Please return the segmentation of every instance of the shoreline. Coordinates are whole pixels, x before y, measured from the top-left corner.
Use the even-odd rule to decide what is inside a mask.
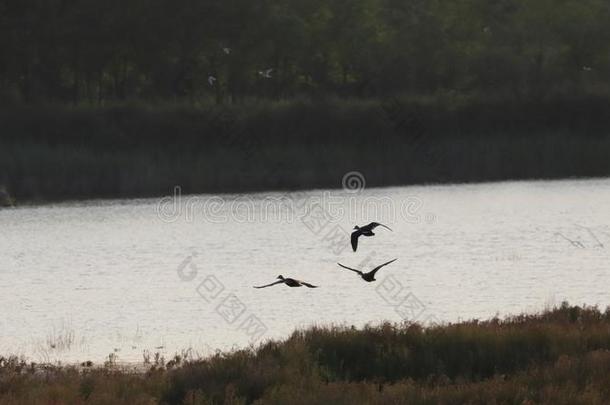
[[[363,332],[369,330],[376,330],[390,327],[394,329],[408,328],[414,328],[422,331],[440,329],[449,329],[467,325],[483,325],[505,323],[511,323],[518,319],[546,319],[561,312],[572,311],[597,311],[601,317],[607,317],[610,323],[610,305],[605,306],[598,304],[570,305],[566,300],[559,304],[545,304],[538,309],[533,308],[525,309],[518,314],[506,313],[502,314],[498,312],[487,317],[459,318],[453,321],[436,321],[432,323],[424,324],[418,321],[411,322],[383,320],[367,322],[358,326],[342,322],[325,324],[314,324],[297,328],[284,337],[269,338],[255,344],[240,346],[234,346],[230,349],[214,349],[207,346],[207,354],[203,354],[192,347],[185,349],[176,349],[170,352],[163,349],[144,349],[140,350],[148,361],[120,360],[120,351],[110,351],[103,360],[95,361],[85,358],[77,360],[67,361],[58,360],[47,362],[37,362],[30,359],[24,354],[13,354],[0,352],[0,360],[14,359],[43,368],[55,368],[98,369],[106,367],[120,369],[143,369],[160,367],[160,362],[164,364],[178,357],[188,362],[202,362],[217,356],[225,356],[246,351],[256,352],[260,347],[270,344],[283,344],[287,342],[295,335],[316,331],[337,330]]]
[[[384,403],[409,399],[409,403],[483,401],[499,400],[503,403],[522,403],[526,400],[543,403],[559,403],[590,402],[593,394],[599,404],[610,399],[610,394],[606,389],[610,376],[610,307],[603,311],[596,307],[571,306],[565,302],[558,306],[537,312],[482,320],[475,319],[423,328],[416,324],[383,323],[357,328],[346,326],[316,326],[296,331],[284,339],[266,341],[255,347],[218,353],[202,359],[191,360],[178,357],[155,364],[146,371],[109,363],[101,367],[39,366],[23,363],[19,359],[0,357],[0,400],[47,402],[52,399],[69,402],[103,398],[112,403],[133,403],[134,399],[151,403],[190,403],[207,400],[216,403],[250,403],[258,400],[264,403],[284,403],[297,392],[302,403],[325,401]]]
[[[399,188],[434,187],[469,186],[486,185],[493,184],[495,185],[519,183],[545,183],[549,182],[553,183],[579,181],[586,182],[592,182],[610,180],[610,175],[606,176],[588,177],[546,178],[534,178],[512,179],[485,181],[470,181],[447,183],[425,183],[403,184],[392,184],[367,187],[362,190],[375,190]],[[94,198],[85,197],[78,199],[36,200],[27,200],[18,202],[14,202],[12,206],[0,207],[0,211],[3,208],[33,208],[53,206],[71,205],[89,205],[104,204],[125,201],[152,200],[158,200],[174,196],[171,194],[165,194],[163,195],[120,197]],[[211,192],[189,193],[181,193],[181,198],[204,197],[227,197],[234,196],[251,195],[255,197],[263,197],[274,194],[286,194],[303,192],[312,193],[327,191],[343,191],[343,187],[329,187],[327,188],[287,189],[274,189],[239,191],[228,191],[215,193]]]
[[[0,113],[0,186],[4,185],[17,202],[164,197],[180,184],[184,194],[264,192],[268,190],[303,190],[337,188],[346,172],[356,171],[364,174],[368,188],[404,185],[472,183],[517,180],[610,177],[610,136],[606,117],[595,113],[610,101],[596,100],[515,105],[499,103],[492,105],[474,103],[459,107],[441,104],[425,104],[402,101],[389,112],[384,110],[385,99],[371,100],[338,100],[321,103],[302,101],[202,108],[126,106],[92,108],[42,107],[16,108]],[[592,104],[598,105],[593,112],[585,110]]]
[[[443,329],[449,329],[467,325],[480,325],[504,323],[510,323],[520,319],[543,319],[563,311],[598,311],[601,316],[607,316],[610,323],[610,304],[605,309],[605,314],[599,305],[571,305],[565,301],[560,304],[546,305],[541,309],[525,310],[518,314],[496,314],[485,319],[477,318],[467,318],[449,322],[442,321],[425,325],[417,321],[413,322],[381,320],[367,323],[362,326],[357,326],[344,323],[332,323],[324,325],[312,325],[296,329],[287,336],[280,338],[269,338],[254,345],[238,347],[224,350],[210,348],[208,354],[203,355],[192,348],[177,350],[173,353],[143,349],[142,353],[147,355],[148,361],[139,361],[119,360],[118,352],[112,351],[101,361],[97,362],[85,359],[64,362],[60,360],[53,362],[37,362],[30,360],[24,355],[0,353],[0,360],[12,359],[42,368],[73,368],[81,370],[108,368],[119,370],[137,369],[144,370],[152,368],[164,367],[166,363],[174,361],[177,357],[189,362],[202,362],[218,356],[227,356],[242,352],[256,352],[260,347],[271,344],[283,344],[289,341],[293,336],[314,331],[327,331],[331,330],[342,331],[355,331],[360,334],[368,330],[377,330],[389,327],[393,329],[414,328],[421,331]]]

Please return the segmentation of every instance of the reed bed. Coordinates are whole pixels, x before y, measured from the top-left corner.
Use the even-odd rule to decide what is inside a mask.
[[[601,404],[610,402],[610,309],[603,312],[594,307],[577,307],[564,303],[559,307],[536,314],[525,314],[504,319],[474,320],[425,328],[418,325],[381,323],[360,329],[341,326],[317,327],[296,331],[284,341],[269,341],[255,347],[196,360],[185,360],[179,356],[166,363],[157,362],[145,371],[136,372],[117,367],[110,361],[102,367],[60,367],[32,365],[14,358],[0,358],[0,404],[35,403],[76,404],[80,403],[151,404],[285,404],[363,403],[372,404],[402,403],[417,404],[493,403],[502,404]]]
[[[340,187],[342,175],[355,169],[365,175],[368,186],[579,177],[601,177],[610,175],[610,136],[607,131],[610,121],[606,113],[610,100],[590,99],[515,104],[491,101],[454,104],[441,100],[415,101],[404,98],[378,100],[296,100],[281,102],[252,102],[235,106],[129,104],[104,107],[67,107],[49,106],[8,108],[0,111],[0,183],[18,202],[94,198],[146,197],[169,195],[175,186],[181,186],[185,193],[239,192]]]

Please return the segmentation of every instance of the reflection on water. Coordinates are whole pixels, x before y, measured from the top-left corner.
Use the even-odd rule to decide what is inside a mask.
[[[144,350],[170,355],[191,347],[194,355],[204,355],[214,350],[241,347],[264,339],[285,337],[296,328],[317,324],[363,324],[385,320],[451,321],[538,310],[566,299],[575,304],[609,305],[610,180],[548,182],[517,182],[490,184],[369,189],[355,193],[328,191],[288,194],[273,193],[244,196],[177,196],[162,200],[99,201],[1,210],[0,224],[0,353],[24,354],[34,361],[101,361],[111,353],[122,361],[142,361]],[[362,238],[357,253],[352,252],[347,238],[353,226],[374,220],[388,224],[394,232],[378,229],[374,238]],[[318,289],[293,289],[280,285],[258,291],[251,286],[272,283],[280,273],[322,286]],[[335,263],[367,269],[396,257],[400,260],[378,272],[376,283],[366,283],[355,274],[339,267]]]

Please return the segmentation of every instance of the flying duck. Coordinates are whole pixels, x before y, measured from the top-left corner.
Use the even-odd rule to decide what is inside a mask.
[[[381,226],[391,231],[393,231],[390,228],[382,224],[376,222],[372,222],[364,227],[355,226],[353,231],[351,235],[351,243],[354,253],[357,249],[358,243],[358,238],[362,235],[367,236],[374,236],[373,231],[376,227]]]
[[[367,273],[365,273],[359,270],[345,266],[340,263],[337,263],[339,266],[357,273],[362,277],[362,279],[368,282],[372,282],[376,280],[375,277],[376,272],[380,270],[383,267],[396,261],[398,259],[394,259],[390,261],[389,261],[374,268],[374,269]]]
[[[280,280],[267,285],[259,286],[254,286],[254,288],[264,288],[279,284],[285,284],[290,287],[300,287],[305,286],[309,288],[318,288],[318,286],[313,285],[300,280],[298,280],[291,278],[285,278],[281,275],[280,275],[276,278]]]

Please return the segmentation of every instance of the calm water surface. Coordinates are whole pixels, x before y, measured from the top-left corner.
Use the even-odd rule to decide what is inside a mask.
[[[205,355],[215,350],[242,347],[257,341],[288,336],[294,329],[315,324],[362,325],[386,320],[397,322],[416,319],[423,322],[453,321],[540,310],[565,300],[575,304],[610,305],[610,180],[531,182],[369,189],[354,194],[343,191],[316,191],[294,194],[269,193],[244,196],[190,196],[161,200],[95,201],[0,210],[0,354],[22,354],[34,361],[101,361],[113,352],[120,361],[142,361],[145,350],[170,356],[189,347],[194,355]],[[377,237],[362,239],[358,252],[353,253],[343,238],[353,226],[374,220],[386,222],[395,232],[377,229]],[[335,264],[371,267],[394,258],[400,259],[377,274],[378,282],[369,284]],[[256,290],[252,286],[273,282],[278,274],[299,278],[321,286],[317,289],[292,289],[282,286]]]

